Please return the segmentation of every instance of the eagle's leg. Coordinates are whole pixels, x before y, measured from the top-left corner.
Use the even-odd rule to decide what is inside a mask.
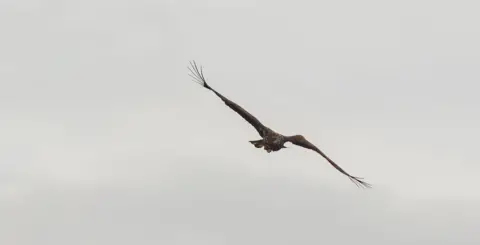
[[[260,148],[264,146],[263,138],[262,140],[258,140],[248,141],[251,143],[257,148]]]

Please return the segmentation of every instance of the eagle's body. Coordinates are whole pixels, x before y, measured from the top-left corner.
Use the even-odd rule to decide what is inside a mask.
[[[194,61],[191,68],[189,68],[192,73],[190,75],[194,80],[205,88],[213,92],[230,108],[236,112],[256,129],[261,138],[262,139],[249,141],[257,148],[263,148],[269,153],[278,151],[285,147],[284,144],[288,142],[315,151],[321,155],[334,167],[339,171],[347,176],[358,186],[371,187],[370,184],[363,181],[358,177],[352,176],[346,172],[335,163],[313,144],[308,141],[301,135],[286,136],[276,132],[268,127],[262,124],[259,120],[237,104],[222,95],[208,85],[203,75],[202,69],[197,67]]]
[[[272,130],[266,127],[263,131],[263,135],[261,140],[250,141],[255,147],[259,148],[264,147],[264,148],[267,152],[276,151],[277,151],[283,148],[287,148],[283,145],[287,142],[287,137]]]

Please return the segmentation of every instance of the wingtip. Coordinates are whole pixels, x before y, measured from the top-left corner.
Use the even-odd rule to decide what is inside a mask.
[[[366,182],[361,180],[362,179],[364,178],[362,178],[353,176],[349,176],[349,178],[357,187],[361,188],[365,188],[369,189],[372,188],[372,185]]]
[[[211,88],[207,83],[205,78],[203,74],[203,68],[202,66],[198,67],[196,62],[193,60],[191,60],[188,69],[190,71],[189,76],[197,83],[210,90],[211,90]]]
[[[356,180],[359,184],[360,187],[369,189],[372,188],[372,185],[364,181],[357,179]]]

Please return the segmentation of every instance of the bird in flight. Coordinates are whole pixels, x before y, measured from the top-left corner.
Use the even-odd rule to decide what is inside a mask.
[[[214,93],[230,108],[237,113],[255,128],[261,137],[261,139],[249,141],[252,144],[257,148],[263,148],[269,153],[278,151],[285,147],[284,144],[288,142],[314,151],[318,153],[328,161],[332,166],[345,175],[355,184],[359,187],[371,188],[370,184],[361,180],[362,178],[350,175],[339,166],[318,148],[307,140],[304,136],[300,135],[286,136],[276,132],[263,124],[254,116],[239,105],[225,97],[214,89],[207,83],[203,73],[203,67],[198,67],[195,61],[191,61],[188,68],[191,73],[189,75],[196,82]]]

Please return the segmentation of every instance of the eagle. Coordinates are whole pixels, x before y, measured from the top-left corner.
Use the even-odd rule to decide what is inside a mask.
[[[276,132],[270,128],[261,123],[260,120],[236,103],[230,100],[215,90],[207,83],[203,73],[203,66],[198,67],[195,61],[190,61],[190,65],[188,68],[190,72],[189,75],[194,81],[212,92],[217,96],[231,109],[237,113],[252,126],[253,126],[261,137],[261,139],[248,141],[256,148],[263,148],[267,153],[275,152],[287,147],[283,145],[288,142],[301,147],[315,151],[323,157],[335,168],[340,172],[345,175],[355,184],[359,187],[367,188],[371,188],[370,184],[362,180],[363,178],[352,176],[344,170],[313,144],[307,140],[303,135],[297,135],[287,136]]]

